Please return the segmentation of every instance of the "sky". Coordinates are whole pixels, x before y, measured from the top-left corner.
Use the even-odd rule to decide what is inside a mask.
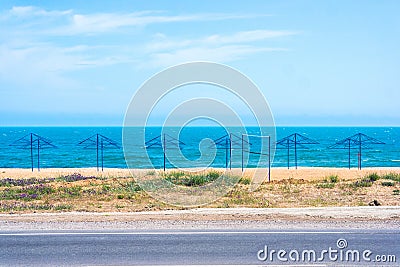
[[[228,65],[248,76],[261,90],[269,104],[277,125],[323,126],[327,125],[338,126],[344,125],[399,126],[400,118],[400,1],[341,0],[329,1],[208,1],[125,1],[121,0],[111,1],[15,1],[1,0],[0,8],[0,126],[18,125],[75,126],[108,125],[121,126],[132,96],[147,79],[166,68],[181,63],[195,61],[210,61]],[[154,110],[155,116],[163,117],[172,101]],[[215,93],[223,99],[230,99],[223,93]],[[194,97],[198,95],[183,94],[179,96]],[[201,92],[214,91],[209,88]]]

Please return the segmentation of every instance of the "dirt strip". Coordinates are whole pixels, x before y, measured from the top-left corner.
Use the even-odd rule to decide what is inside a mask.
[[[336,229],[340,228],[365,229],[400,229],[400,207],[395,206],[382,206],[380,207],[339,207],[317,208],[268,208],[264,209],[244,208],[220,209],[204,209],[174,210],[151,212],[119,213],[115,212],[107,213],[70,212],[62,213],[4,214],[0,214],[0,230],[22,230],[45,229],[49,230],[72,229],[80,230],[99,229],[225,229],[304,229]]]

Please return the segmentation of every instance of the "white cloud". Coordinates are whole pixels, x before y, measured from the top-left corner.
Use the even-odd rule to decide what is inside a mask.
[[[246,14],[203,13],[183,15],[170,15],[160,11],[150,10],[126,13],[121,12],[107,13],[80,14],[70,10],[54,10],[50,11],[34,6],[15,6],[0,17],[6,20],[25,19],[29,18],[36,21],[35,26],[35,30],[41,32],[37,28],[38,24],[43,27],[42,32],[46,34],[61,35],[90,34],[112,33],[116,30],[126,27],[133,27],[144,26],[154,24],[178,22],[201,21],[213,21],[250,18],[269,16],[270,15]],[[41,18],[50,18],[54,19],[59,18],[63,25],[51,24],[47,23]]]
[[[15,6],[11,8],[8,13],[9,17],[27,17],[40,16],[45,17],[64,16],[72,13],[72,10],[56,11],[47,11],[41,8],[36,7],[32,6]]]
[[[15,6],[9,11],[10,15],[11,15],[19,17],[22,17],[30,15],[34,12],[35,8],[32,6]]]
[[[126,55],[121,51],[121,47],[107,46],[73,45],[64,47],[56,44],[45,42],[32,42],[28,41],[24,43],[18,42],[11,42],[4,44],[0,44],[0,81],[10,81],[16,84],[24,85],[31,84],[37,84],[53,86],[62,79],[65,85],[65,81],[63,75],[68,72],[78,71],[85,68],[89,68],[112,65],[123,63],[132,62],[132,58]]]
[[[218,35],[216,34],[194,39],[170,40],[165,34],[155,34],[155,40],[146,47],[151,59],[146,65],[159,67],[160,66],[164,67],[176,64],[182,62],[198,60],[221,62],[227,63],[244,58],[249,55],[259,53],[281,51],[286,51],[289,49],[278,47],[269,47],[264,44],[256,46],[255,42],[266,41],[270,39],[298,34],[298,32],[290,31],[254,30],[250,31],[242,31],[227,35]]]
[[[41,91],[48,90],[71,90],[82,87],[82,81],[72,79],[68,73],[78,71],[84,69],[117,64],[124,62],[131,62],[131,59],[123,55],[115,54],[105,54],[101,51],[104,47],[80,46],[62,47],[49,43],[28,43],[24,46],[16,46],[0,45],[0,83],[12,84],[19,87],[23,91],[29,91],[33,88],[40,88]],[[92,51],[100,48],[100,54],[93,54]]]
[[[241,31],[229,36],[219,35],[212,35],[208,37],[205,41],[209,43],[219,44],[224,43],[222,44],[229,43],[238,43],[251,42],[274,38],[298,34],[297,32],[289,31],[283,31],[263,30],[254,30],[250,31]]]
[[[142,11],[144,12],[124,13],[111,13],[89,14],[74,14],[72,17],[72,24],[65,28],[65,29],[62,33],[78,34],[89,33],[91,34],[96,33],[102,33],[111,32],[114,30],[125,27],[131,27],[144,26],[154,24],[178,22],[201,21],[213,21],[234,19],[253,18],[259,15],[254,15],[216,14],[201,14],[179,15],[161,15],[159,11]]]
[[[206,61],[221,62],[226,63],[242,59],[248,56],[253,54],[265,52],[280,51],[285,51],[288,49],[280,48],[267,48],[244,45],[225,45],[227,46],[211,47],[190,47],[167,52],[154,53],[150,55],[150,60],[141,65],[144,67],[152,66],[150,67],[165,67],[173,65],[184,62],[193,61]]]
[[[150,51],[160,51],[165,50],[182,48],[195,45],[200,46],[218,46],[230,44],[252,43],[257,41],[261,41],[273,38],[295,35],[299,32],[290,31],[256,30],[251,31],[242,31],[234,33],[230,35],[221,35],[215,34],[200,38],[194,39],[172,40],[165,35],[159,33],[155,35],[155,40],[148,45],[147,48]]]
[[[156,38],[152,40],[147,37],[150,33],[141,36],[131,43],[120,43],[118,38],[126,38],[125,28],[143,27],[147,25],[177,22],[212,21],[251,18],[269,15],[211,13],[205,14],[192,14],[172,15],[162,11],[147,10],[138,12],[123,13],[119,12],[79,14],[73,10],[48,10],[33,6],[16,6],[4,12],[0,16],[7,27],[2,27],[0,37],[0,80],[5,81],[10,81],[16,84],[36,84],[40,86],[47,84],[49,88],[58,83],[68,84],[66,73],[82,70],[81,69],[135,62],[135,66],[142,67],[162,67],[186,61],[197,60],[205,60],[221,62],[229,62],[242,59],[249,55],[273,51],[285,51],[280,47],[270,47],[264,42],[270,39],[298,34],[292,31],[277,31],[261,29],[245,31],[240,31],[230,34],[212,34],[201,37],[194,37],[190,39],[170,37],[163,33],[155,34]],[[82,35],[96,35],[97,40],[79,38]],[[117,35],[111,42],[106,38],[109,33]],[[141,64],[137,62],[146,62]]]
[[[5,45],[0,46],[0,58],[2,58],[0,65],[0,80],[17,84],[25,88],[43,86],[47,87],[62,86],[67,85],[71,83],[64,78],[62,73],[77,67],[73,65],[83,59],[78,56],[67,52],[62,49],[46,44],[31,44],[25,47],[9,47]]]

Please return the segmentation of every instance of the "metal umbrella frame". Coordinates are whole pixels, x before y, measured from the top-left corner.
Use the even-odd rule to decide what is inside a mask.
[[[225,149],[226,158],[225,156],[226,162],[225,167],[228,168],[228,162],[229,164],[229,169],[232,169],[232,151],[235,147],[239,149],[243,149],[242,144],[242,137],[232,133],[230,133],[213,140],[215,145],[217,149]],[[245,142],[249,144],[249,142],[245,141]]]
[[[97,133],[82,141],[78,143],[78,146],[83,146],[84,149],[96,149],[96,163],[97,171],[99,171],[99,156],[101,156],[101,169],[103,172],[104,168],[104,149],[111,148],[115,148],[119,149],[120,148],[119,144],[115,141],[101,134]]]
[[[361,133],[358,133],[354,135],[341,140],[332,145],[327,148],[330,149],[347,149],[348,151],[348,167],[350,170],[351,166],[351,149],[354,148],[352,149],[358,148],[359,151],[358,156],[358,169],[361,170],[362,166],[362,161],[361,157],[362,153],[362,149],[367,149],[371,148],[367,145],[376,144],[381,144],[379,145],[385,144],[385,143],[379,140]]]
[[[19,149],[30,149],[31,167],[32,173],[34,169],[34,159],[33,157],[34,149],[37,149],[37,170],[40,171],[40,151],[41,149],[52,148],[56,148],[58,147],[54,145],[50,139],[40,136],[34,133],[29,133],[21,138],[16,140],[8,146],[12,146],[15,147]]]
[[[297,169],[298,166],[297,161],[297,149],[299,148],[304,149],[308,149],[307,145],[312,145],[319,144],[319,142],[304,136],[298,133],[294,133],[281,139],[276,142],[276,148],[279,149],[287,149],[287,153],[288,169],[290,168],[290,149],[292,148],[294,149],[295,157],[295,168]]]
[[[173,147],[177,147],[182,148],[180,147],[185,146],[185,143],[173,137],[168,134],[164,133],[165,134],[159,135],[145,142],[145,147],[146,149],[153,148],[159,148],[163,149],[163,169],[165,172],[166,168],[166,153],[167,145],[169,145]]]

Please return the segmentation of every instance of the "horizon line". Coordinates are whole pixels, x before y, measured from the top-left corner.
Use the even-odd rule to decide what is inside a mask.
[[[158,125],[133,126],[115,125],[71,125],[65,124],[67,125],[0,125],[0,127],[8,128],[13,127],[17,128],[18,127],[24,128],[25,127],[64,127],[118,127],[122,128],[127,127],[183,127],[180,125],[168,125],[170,126]],[[358,125],[356,124],[352,125],[348,124],[340,125],[328,125],[324,124],[318,125],[313,124],[307,125],[308,124],[303,125],[293,124],[278,124],[273,126],[269,125],[268,126],[252,125],[243,125],[246,127],[303,127],[400,127],[400,125]],[[226,127],[244,127],[241,125],[218,126],[216,125],[187,125],[186,127],[190,128],[201,127],[211,127],[215,128]]]

